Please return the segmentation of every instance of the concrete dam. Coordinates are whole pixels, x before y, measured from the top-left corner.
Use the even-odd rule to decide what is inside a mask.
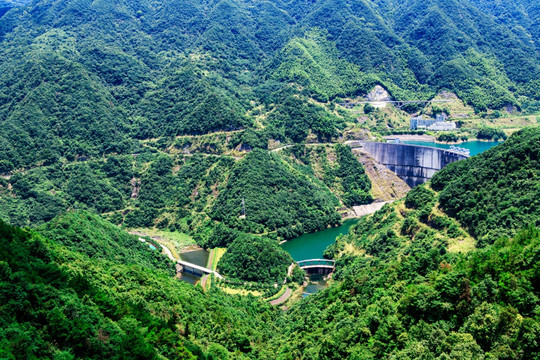
[[[359,148],[370,154],[376,161],[384,165],[407,183],[411,188],[424,183],[431,179],[435,173],[450,163],[465,159],[469,156],[457,151],[423,146],[390,143],[354,141],[348,144],[353,148]]]

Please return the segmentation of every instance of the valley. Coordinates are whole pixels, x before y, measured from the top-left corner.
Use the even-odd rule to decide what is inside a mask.
[[[0,0],[0,359],[120,359],[283,360],[380,359],[471,360],[540,360],[539,275],[540,251],[540,7],[533,1],[455,0],[300,0],[296,1],[210,0]]]

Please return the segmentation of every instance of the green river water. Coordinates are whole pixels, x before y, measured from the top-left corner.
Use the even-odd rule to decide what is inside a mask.
[[[336,238],[341,234],[346,235],[348,232],[350,227],[358,221],[357,219],[351,219],[343,222],[341,226],[324,230],[316,233],[309,234],[305,234],[282,244],[282,248],[290,254],[296,262],[297,261],[311,259],[319,259],[323,258],[323,252],[330,244],[334,243]]]

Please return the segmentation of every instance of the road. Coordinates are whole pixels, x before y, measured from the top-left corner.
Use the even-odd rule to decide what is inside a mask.
[[[292,293],[292,291],[288,286],[287,288],[283,295],[278,298],[274,300],[270,301],[270,304],[275,306],[283,303],[288,300]]]

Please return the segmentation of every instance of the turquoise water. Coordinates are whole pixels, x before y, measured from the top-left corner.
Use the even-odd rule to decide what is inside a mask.
[[[158,249],[154,246],[155,245],[149,244],[149,247],[150,249],[155,251],[156,250]]]
[[[334,243],[336,239],[340,234],[344,235],[348,233],[350,227],[358,221],[358,219],[351,219],[343,222],[341,226],[324,230],[316,233],[309,234],[305,234],[282,244],[282,248],[290,254],[296,262],[297,261],[312,259],[318,259],[323,258],[323,252],[330,244]]]
[[[328,285],[326,281],[321,281],[317,282],[311,282],[306,286],[302,295],[304,297],[311,295],[321,290],[325,289],[329,286]]]
[[[449,149],[451,145],[471,150],[470,151],[470,156],[476,155],[485,151],[501,143],[500,142],[490,141],[489,142],[485,141],[468,141],[460,144],[454,145],[442,144],[433,142],[421,141],[408,141],[404,140],[400,142],[404,144],[426,146],[438,148]]]

